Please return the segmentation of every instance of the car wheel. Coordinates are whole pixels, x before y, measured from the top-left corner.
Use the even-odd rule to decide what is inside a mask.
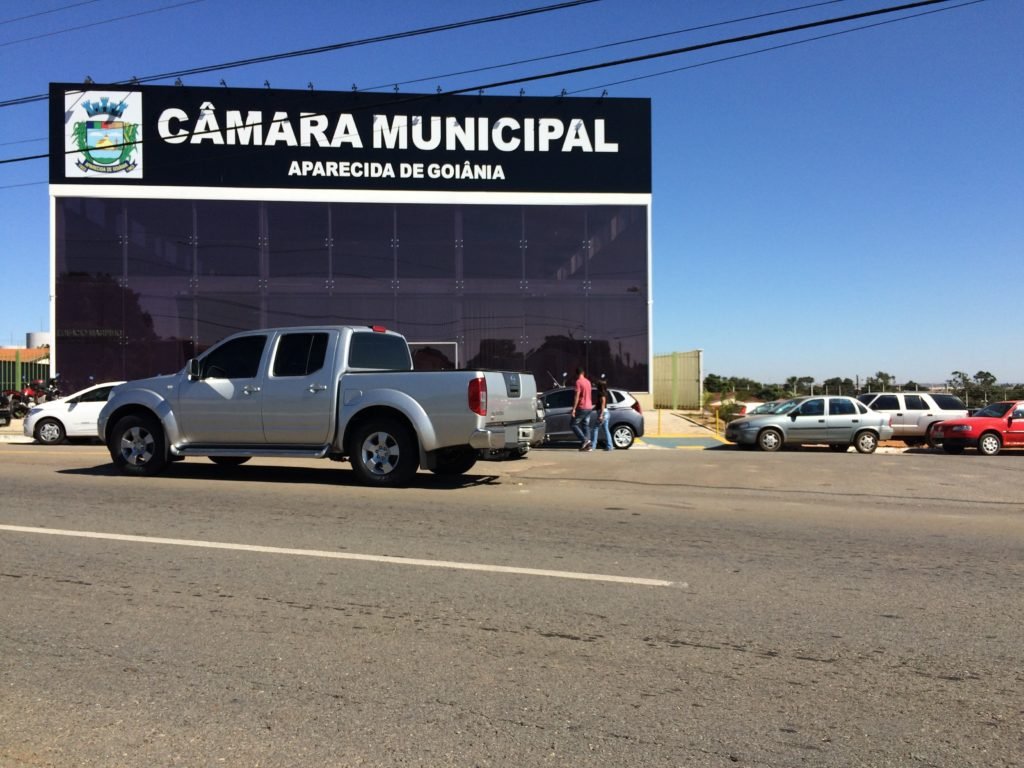
[[[929,448],[936,448],[939,446],[940,442],[936,440],[935,435],[936,424],[932,424],[927,428],[925,440],[926,444]]]
[[[464,474],[476,464],[479,455],[476,450],[468,447],[443,452],[443,456],[439,456],[432,473],[443,476],[455,476]]]
[[[418,450],[415,438],[405,425],[394,419],[384,419],[376,422],[368,422],[358,427],[353,434],[350,462],[357,477],[362,484],[394,487],[407,485],[413,478],[419,466]]]
[[[844,453],[848,451],[849,445],[845,443],[843,444],[830,444],[829,447],[832,451],[836,452],[840,452]]]
[[[625,424],[620,424],[611,429],[612,442],[615,448],[623,450],[628,449],[632,446],[635,437],[633,429],[629,426]]]
[[[108,448],[114,464],[121,472],[132,475],[151,476],[160,473],[167,465],[167,457],[162,427],[154,417],[140,414],[126,416],[119,420],[110,434],[108,441]]]
[[[869,454],[874,453],[878,445],[878,436],[873,432],[865,430],[857,434],[854,440],[854,444],[858,452],[862,454]]]
[[[35,439],[42,443],[51,445],[63,443],[66,438],[66,432],[64,427],[58,420],[51,418],[47,418],[40,421],[36,427],[34,435]]]
[[[229,467],[239,466],[249,461],[252,457],[242,456],[210,456],[209,459],[217,465]]]
[[[954,445],[946,443],[942,443],[942,448],[945,453],[953,455],[958,455],[964,453],[964,447],[961,445]]]
[[[0,426],[4,426],[5,427],[10,425],[11,421],[11,417],[9,416],[5,416],[3,417],[2,418],[2,424],[0,424]]]
[[[1002,446],[1002,442],[999,436],[994,433],[990,432],[982,435],[978,443],[978,452],[987,456],[996,456],[1000,451]]]
[[[781,432],[775,429],[764,429],[758,436],[758,447],[763,451],[771,452],[778,451],[781,447],[783,443],[783,437]]]

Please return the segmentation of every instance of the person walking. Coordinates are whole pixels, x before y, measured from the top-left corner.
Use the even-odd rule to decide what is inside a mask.
[[[602,379],[597,382],[594,418],[594,425],[592,429],[591,444],[596,449],[599,444],[599,433],[603,424],[605,444],[605,451],[614,451],[610,430],[610,421],[608,411],[609,392],[606,380]]]
[[[576,369],[577,376],[575,386],[575,394],[573,407],[571,412],[572,424],[572,429],[581,442],[580,451],[592,451],[592,443],[590,439],[590,424],[593,413],[592,394],[592,385],[585,375],[584,369],[580,367]]]

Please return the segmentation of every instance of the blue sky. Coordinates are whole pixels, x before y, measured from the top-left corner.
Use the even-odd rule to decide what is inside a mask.
[[[1002,382],[1024,382],[1024,317],[1017,306],[1024,251],[1024,1],[985,0],[966,6],[717,63],[699,64],[869,24],[870,20],[522,85],[530,96],[569,94],[651,98],[653,117],[653,333],[655,354],[703,348],[706,372],[780,382],[791,376],[862,378],[884,370],[902,381],[942,382],[954,371],[990,371]],[[357,39],[544,5],[554,0],[481,0],[358,2],[346,0],[300,0],[287,4],[257,0],[140,0],[128,5],[110,0],[37,0],[0,9],[1,101],[45,92],[50,81],[107,82]],[[187,84],[232,86],[347,90],[431,78],[402,91],[449,89],[684,46],[899,4],[896,0],[841,0],[789,13],[473,75],[445,74],[810,5],[816,0],[601,0],[533,17],[184,78]],[[49,203],[45,160],[0,164],[0,229],[3,233],[0,345],[21,345],[28,331],[49,330]],[[1,108],[0,160],[46,152],[46,103]],[[519,92],[518,84],[491,94]],[[958,0],[925,10],[961,5]]]

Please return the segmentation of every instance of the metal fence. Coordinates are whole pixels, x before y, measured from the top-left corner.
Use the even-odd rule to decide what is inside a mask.
[[[702,408],[703,392],[703,350],[699,349],[687,352],[677,352],[665,355],[654,356],[653,377],[653,395],[655,408],[664,409],[698,409]]]
[[[15,360],[0,360],[0,391],[11,390],[22,390],[24,381],[45,380],[50,379],[50,363],[48,359],[25,362],[21,360],[19,352],[15,351]]]

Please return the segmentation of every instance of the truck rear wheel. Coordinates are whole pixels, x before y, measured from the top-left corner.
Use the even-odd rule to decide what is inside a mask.
[[[351,465],[359,481],[367,485],[398,487],[408,485],[416,473],[419,464],[418,447],[414,436],[408,428],[398,420],[389,418],[360,425],[353,434],[350,455]]]
[[[433,472],[438,475],[445,476],[451,476],[462,475],[474,466],[478,458],[477,450],[469,447],[448,450],[438,457]]]
[[[167,457],[162,428],[154,417],[142,414],[125,416],[116,423],[108,438],[108,447],[114,466],[123,473],[132,475],[149,476],[157,474],[167,466]]]

